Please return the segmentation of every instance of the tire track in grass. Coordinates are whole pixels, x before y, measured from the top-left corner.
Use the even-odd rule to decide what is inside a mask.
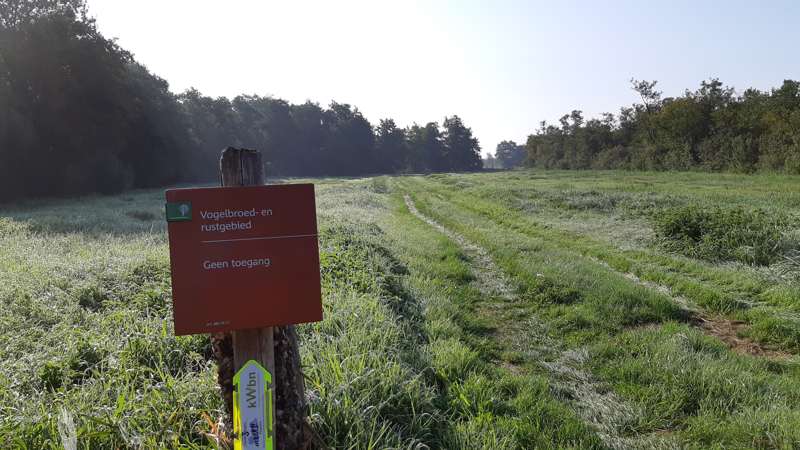
[[[666,296],[687,313],[691,325],[698,328],[706,334],[713,336],[721,340],[732,350],[737,353],[776,359],[788,359],[792,357],[790,353],[782,351],[769,349],[750,339],[739,336],[749,326],[746,322],[728,319],[722,316],[709,314],[686,297],[673,293],[669,287],[661,284],[645,280],[632,273],[618,271],[605,262],[592,256],[586,256],[592,261],[630,280],[634,283],[648,289],[654,290]]]
[[[622,436],[621,431],[637,420],[638,411],[600,383],[589,373],[581,368],[589,359],[589,354],[585,349],[565,350],[554,340],[546,334],[546,325],[530,314],[525,324],[536,330],[535,335],[542,341],[535,344],[557,357],[552,361],[537,362],[552,375],[554,386],[568,397],[579,416],[593,428],[606,446],[616,449],[623,449],[649,447],[641,438]],[[483,295],[490,297],[499,297],[511,303],[519,300],[512,282],[504,272],[498,267],[485,249],[456,232],[447,228],[432,218],[425,215],[417,209],[412,198],[406,194],[404,199],[409,212],[456,243],[469,258],[471,271],[475,279],[475,285]]]
[[[723,315],[701,307],[688,298],[675,292],[670,286],[644,279],[633,273],[618,269],[602,259],[594,255],[588,249],[572,244],[571,249],[583,257],[600,265],[614,273],[618,274],[639,285],[658,292],[669,298],[688,314],[689,324],[706,334],[718,338],[736,353],[779,360],[791,359],[797,353],[790,350],[776,349],[768,343],[761,343],[754,339],[742,336],[753,326],[747,321],[729,319]],[[737,298],[736,301],[749,309],[758,308],[776,318],[797,323],[800,322],[800,315],[776,308],[764,302],[757,301],[751,298]],[[678,275],[706,287],[705,280],[700,274],[689,272],[677,272]],[[483,214],[480,209],[475,208],[464,201],[452,201],[450,197],[446,197],[452,204],[457,205],[478,214]],[[664,267],[659,261],[650,261],[655,267],[668,272],[674,271],[668,266]],[[492,219],[496,224],[505,227],[509,226],[503,221]],[[622,249],[612,247],[616,250]]]
[[[765,291],[761,290],[756,293],[735,298],[735,302],[750,309],[761,308],[774,317],[795,322],[800,322],[800,315],[792,312],[780,309],[768,303],[753,298]],[[657,260],[650,260],[646,262],[661,272],[671,273],[691,282],[707,287],[706,283],[708,279],[702,274],[697,272],[692,269],[687,271],[680,270],[664,262]],[[448,196],[447,199],[452,203],[480,215],[486,215],[485,211],[463,201],[455,200]],[[602,261],[581,245],[570,244],[569,248],[590,259]],[[737,295],[736,292],[725,291],[723,287],[715,284],[713,288],[719,290],[726,296]],[[572,235],[584,238],[588,238],[582,234],[561,230],[562,236],[568,237]],[[714,314],[706,309],[698,309],[707,317],[723,317],[718,314]],[[731,321],[732,327],[739,329],[743,329],[750,325]],[[503,220],[489,219],[501,226],[507,227],[510,225]],[[724,280],[714,275],[711,280],[723,282]],[[611,270],[621,274],[626,273],[612,267]],[[602,243],[593,239],[589,243],[600,244]],[[780,350],[777,352],[790,354],[790,352]],[[624,250],[620,248],[612,247],[616,250]],[[668,290],[672,290],[672,288],[665,286]],[[642,280],[644,282],[650,283],[650,281]],[[637,260],[628,261],[632,263]],[[790,258],[790,262],[795,261]],[[665,255],[661,256],[669,258]]]

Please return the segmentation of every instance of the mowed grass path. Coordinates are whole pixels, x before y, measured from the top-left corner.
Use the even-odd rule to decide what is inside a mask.
[[[800,446],[800,376],[796,268],[788,260],[761,267],[696,260],[665,252],[654,237],[652,217],[662,209],[689,202],[757,207],[796,214],[800,204],[797,178],[690,174],[511,172],[487,174],[384,177],[355,180],[316,180],[325,320],[299,328],[310,407],[310,423],[322,448],[795,448]],[[0,448],[60,448],[74,441],[78,448],[217,448],[216,425],[222,413],[207,336],[173,337],[170,291],[162,190],[0,207]],[[735,348],[697,325],[696,314],[737,323],[739,338],[767,352],[765,356]],[[687,310],[676,298],[690,301],[697,310]],[[410,211],[405,196],[420,214]]]
[[[315,443],[322,448],[603,448],[595,432],[552,392],[550,381],[542,375],[513,373],[493,363],[499,348],[490,336],[491,327],[475,310],[490,300],[473,283],[470,261],[456,244],[411,215],[389,179],[316,180],[325,320],[299,329]],[[75,444],[79,448],[218,448],[217,436],[222,406],[215,380],[215,370],[207,336],[175,337],[172,332],[170,284],[161,190],[120,195],[29,203],[0,209],[0,350],[0,448],[54,449]]]
[[[797,234],[797,178],[786,177],[734,177],[727,175],[687,174],[567,173],[514,172],[488,175],[438,175],[400,180],[400,188],[410,193],[421,211],[487,249],[501,268],[515,279],[521,305],[496,311],[500,321],[513,329],[498,334],[499,341],[514,342],[507,361],[537,367],[548,366],[537,352],[525,354],[525,329],[513,330],[527,313],[545,322],[550,336],[586,354],[584,366],[642,412],[626,433],[654,439],[642,447],[668,445],[699,448],[796,448],[800,443],[800,366],[797,355],[800,344],[800,329],[797,267],[780,263],[772,267],[752,267],[741,264],[702,262],[661,251],[649,221],[663,208],[682,203],[705,205],[724,203],[789,212],[794,227],[785,231],[791,241]],[[761,351],[756,356],[719,338],[692,319],[698,310],[705,316],[739,324],[737,337]],[[530,347],[537,348],[536,338],[530,339]],[[643,283],[631,274],[652,283]]]

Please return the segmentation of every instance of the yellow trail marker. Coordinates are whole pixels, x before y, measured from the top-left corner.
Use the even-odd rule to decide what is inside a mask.
[[[273,450],[273,443],[274,429],[273,424],[272,375],[255,360],[249,360],[235,375],[233,381],[234,386],[233,403],[234,450]]]

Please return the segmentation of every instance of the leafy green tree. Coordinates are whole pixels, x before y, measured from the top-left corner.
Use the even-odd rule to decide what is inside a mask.
[[[9,29],[13,29],[23,27],[30,24],[34,21],[47,16],[64,16],[76,19],[83,23],[93,24],[88,15],[85,0],[0,0],[0,28]]]
[[[414,124],[406,130],[406,135],[408,136],[409,150],[412,161],[412,165],[411,170],[415,172],[439,172],[447,170],[447,162],[445,158],[445,149],[438,123],[434,122],[429,122],[424,127]]]
[[[445,165],[442,169],[457,171],[472,171],[479,170],[482,166],[480,151],[481,149],[478,141],[473,135],[471,129],[465,126],[461,118],[455,115],[451,117],[446,117],[443,123],[444,130],[442,136],[442,141],[444,148],[444,153]]]
[[[351,105],[332,102],[325,114],[325,123],[328,133],[323,155],[326,175],[356,175],[374,172],[375,162],[374,150],[375,146],[375,136],[371,125],[356,108],[351,107]]]
[[[525,147],[517,144],[513,141],[502,141],[496,146],[496,150],[494,156],[497,160],[502,168],[508,169],[521,166],[527,155]]]
[[[375,144],[376,150],[377,169],[383,173],[394,173],[402,171],[406,171],[410,169],[409,152],[409,148],[405,132],[403,129],[397,127],[393,119],[381,119],[379,124],[375,129],[376,140]]]
[[[646,132],[651,144],[655,145],[656,141],[656,131],[650,120],[652,116],[658,111],[661,101],[662,92],[655,89],[657,81],[650,81],[630,79],[632,89],[641,97],[642,104],[638,105],[634,105],[634,108],[641,117],[643,131]]]
[[[724,86],[717,78],[701,82],[699,89],[674,98],[662,98],[655,81],[631,81],[634,89],[641,97],[641,103],[621,108],[618,117],[605,113],[602,118],[584,120],[579,110],[563,116],[557,126],[542,123],[540,128],[527,139],[527,164],[538,167],[580,169],[591,168],[625,168],[659,170],[685,170],[696,169],[747,172],[759,169],[794,173],[800,170],[800,83],[788,79],[778,88],[765,93],[751,88],[738,96],[733,88]]]
[[[292,105],[291,110],[292,118],[298,130],[298,138],[296,156],[299,166],[303,168],[306,175],[313,176],[320,176],[326,173],[323,160],[323,153],[327,135],[324,125],[324,110],[317,104],[310,101],[300,105]]]
[[[236,128],[237,118],[230,102],[225,98],[214,99],[203,95],[195,89],[190,89],[179,95],[178,100],[183,112],[192,144],[194,148],[193,155],[192,173],[201,178],[210,180],[217,176],[217,163],[220,151],[228,146],[241,146]]]

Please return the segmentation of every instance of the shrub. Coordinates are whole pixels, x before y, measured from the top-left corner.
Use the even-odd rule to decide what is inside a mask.
[[[688,256],[711,261],[737,261],[752,265],[769,265],[783,252],[783,237],[789,226],[789,221],[786,217],[759,209],[749,210],[742,208],[706,208],[696,204],[663,210],[655,218],[655,226],[657,235],[662,238],[663,245],[668,249]]]
[[[592,168],[602,170],[626,168],[629,166],[630,154],[630,148],[618,145],[617,146],[606,148],[600,151],[591,163]]]

